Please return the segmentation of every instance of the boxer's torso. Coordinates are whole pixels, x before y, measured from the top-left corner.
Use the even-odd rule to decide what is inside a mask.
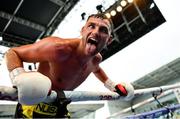
[[[95,67],[98,62],[99,54],[95,56],[94,55],[91,59],[85,60],[83,59],[78,57],[77,54],[74,49],[72,51],[71,49],[68,53],[67,49],[64,55],[64,51],[63,53],[55,53],[58,55],[55,55],[55,61],[49,62],[41,62],[39,66],[39,70],[38,71],[47,76],[52,80],[52,88],[55,89],[72,90],[79,86],[88,76],[95,68]],[[65,59],[61,60],[61,57],[65,57]],[[66,55],[67,52],[68,55]],[[64,56],[61,55],[63,54]]]

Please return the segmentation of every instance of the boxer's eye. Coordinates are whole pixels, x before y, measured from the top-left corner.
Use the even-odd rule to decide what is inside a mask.
[[[100,31],[106,34],[108,34],[108,30],[107,27],[100,27]]]
[[[94,29],[95,28],[95,24],[91,23],[87,26],[91,29]]]

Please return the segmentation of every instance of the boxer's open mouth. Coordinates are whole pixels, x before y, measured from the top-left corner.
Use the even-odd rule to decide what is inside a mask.
[[[91,43],[89,44],[97,46],[98,42],[97,40],[93,38],[89,38],[87,43]]]
[[[97,40],[94,38],[90,37],[89,39],[88,37],[87,43],[87,47],[86,47],[88,52],[91,54],[94,54],[96,52],[98,44],[98,40]]]

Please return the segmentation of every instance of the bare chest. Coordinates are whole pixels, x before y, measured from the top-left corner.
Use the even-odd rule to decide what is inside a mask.
[[[49,69],[50,67],[50,76],[52,80],[54,87],[57,88],[72,90],[80,85],[88,76],[93,70],[94,68],[94,66],[91,61],[84,64],[79,63],[76,59],[70,59],[68,60],[63,62],[59,62],[51,63]]]
[[[63,79],[68,80],[66,79],[71,80],[71,79],[74,80],[79,80],[77,79],[81,80],[79,79],[83,80],[84,77],[85,79],[87,75],[92,71],[93,67],[91,63],[81,64],[80,64],[75,60],[70,60],[72,61],[68,61],[64,62],[57,67],[56,68],[59,72],[60,75],[59,76]]]

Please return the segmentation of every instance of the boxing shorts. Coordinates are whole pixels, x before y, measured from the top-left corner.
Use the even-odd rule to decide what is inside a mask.
[[[67,105],[71,102],[71,100],[66,98],[64,92],[62,91],[56,91],[57,93],[57,97],[55,101],[51,103],[46,103],[42,102],[38,104],[34,105],[21,105],[19,102],[16,107],[15,116],[13,117],[18,118],[70,118],[70,115],[67,109]]]

